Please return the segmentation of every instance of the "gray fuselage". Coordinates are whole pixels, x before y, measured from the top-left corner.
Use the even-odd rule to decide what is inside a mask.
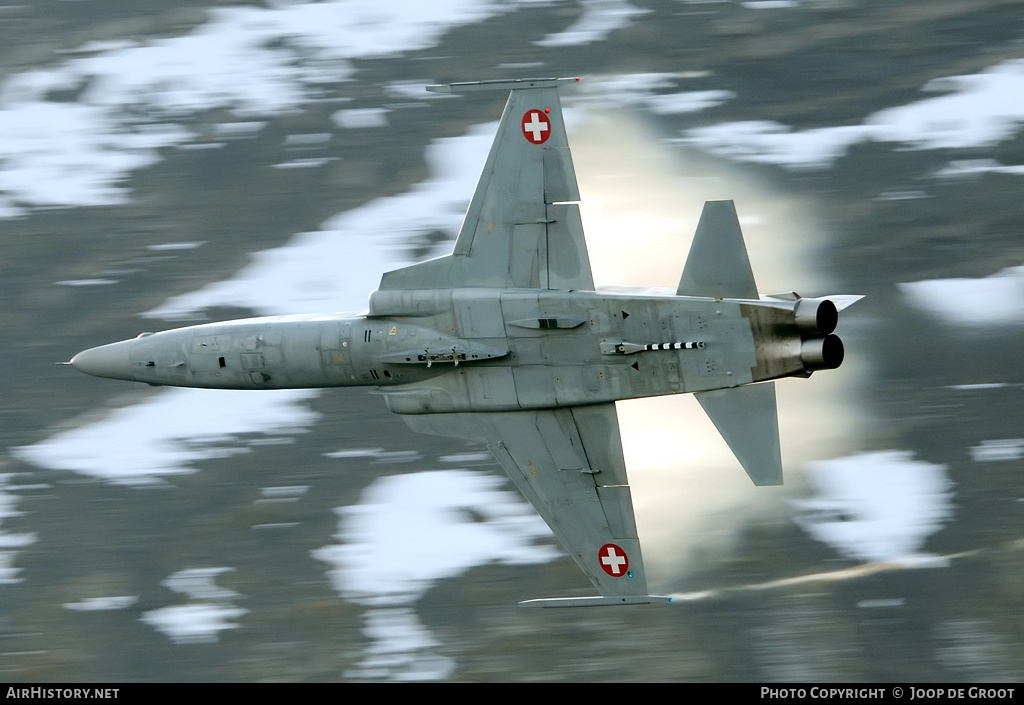
[[[753,301],[586,291],[576,292],[481,288],[474,289],[374,292],[369,313],[279,316],[212,323],[149,334],[82,352],[71,361],[84,372],[156,385],[227,389],[271,389],[360,386],[380,386],[391,411],[406,414],[551,408],[731,387],[782,376],[799,375],[833,364],[818,364],[806,348],[830,337],[796,315],[797,302],[778,300]]]

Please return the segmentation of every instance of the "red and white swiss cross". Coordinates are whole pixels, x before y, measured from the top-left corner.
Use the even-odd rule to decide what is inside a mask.
[[[620,547],[614,544],[606,544],[599,549],[598,554],[599,562],[604,572],[614,577],[621,577],[627,573],[629,564],[628,558],[624,550]]]
[[[542,144],[547,140],[551,133],[551,124],[550,119],[543,111],[535,109],[531,109],[524,114],[521,122],[522,132],[525,138],[530,142],[534,144]]]

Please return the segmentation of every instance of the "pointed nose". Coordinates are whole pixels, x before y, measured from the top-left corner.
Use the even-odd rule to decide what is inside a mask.
[[[131,379],[130,373],[128,349],[129,341],[124,341],[85,350],[72,357],[70,364],[81,372],[94,376],[117,379]]]

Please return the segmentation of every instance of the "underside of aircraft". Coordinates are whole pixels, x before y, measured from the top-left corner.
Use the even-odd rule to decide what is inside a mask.
[[[365,314],[298,315],[224,322],[166,331],[82,351],[70,363],[87,374],[164,385],[240,389],[375,386],[414,431],[482,442],[599,591],[599,596],[531,600],[522,604],[550,607],[667,602],[669,598],[649,594],[620,436],[615,400],[692,392],[756,485],[779,485],[783,479],[774,380],[839,367],[845,352],[835,332],[840,311],[862,297],[845,295],[806,299],[795,294],[763,295],[758,293],[733,201],[707,202],[676,291],[668,294],[595,290],[578,204],[580,198],[558,95],[559,86],[579,79],[528,79],[450,84],[429,89],[453,93],[494,90],[510,91],[496,137],[451,254],[384,274]]]

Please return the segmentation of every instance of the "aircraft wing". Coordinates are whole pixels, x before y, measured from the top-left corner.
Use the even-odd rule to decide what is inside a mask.
[[[483,90],[510,90],[510,95],[481,176],[451,255],[384,274],[379,289],[386,290],[461,287],[523,288],[592,290],[594,286],[578,207],[579,193],[556,87],[577,79],[527,79],[515,81],[489,81],[428,87],[437,92],[465,92]]]
[[[417,432],[458,437],[485,443],[514,483],[544,519],[559,541],[603,595],[598,598],[571,598],[529,601],[523,604],[552,607],[604,604],[640,604],[670,600],[649,595],[622,451],[614,403],[590,406],[509,412],[441,414],[402,416],[408,425]]]

